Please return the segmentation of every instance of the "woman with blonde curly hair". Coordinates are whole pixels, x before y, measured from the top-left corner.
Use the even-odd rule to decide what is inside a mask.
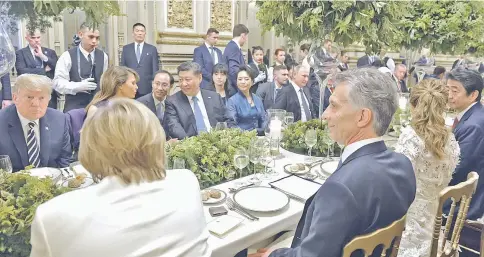
[[[417,191],[415,199],[407,214],[407,226],[402,237],[398,257],[429,257],[433,230],[433,220],[438,208],[438,200],[439,192],[446,187],[452,178],[452,174],[459,161],[460,149],[458,144],[450,129],[446,127],[443,114],[447,104],[448,96],[447,87],[438,80],[424,80],[412,88],[410,96],[411,125],[403,130],[395,149],[409,158],[414,168],[417,184]]]

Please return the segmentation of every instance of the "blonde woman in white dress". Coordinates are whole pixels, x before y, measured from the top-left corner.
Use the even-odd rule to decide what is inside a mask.
[[[438,80],[424,80],[411,89],[410,100],[411,113],[412,117],[411,125],[403,130],[396,147],[396,151],[406,155],[411,161],[415,172],[417,183],[417,190],[415,199],[408,211],[406,229],[403,234],[398,255],[400,257],[429,257],[433,230],[433,224],[438,206],[438,196],[440,191],[446,187],[452,178],[452,174],[459,161],[460,149],[458,144],[450,129],[446,127],[443,115],[447,102],[448,95],[446,87]]]

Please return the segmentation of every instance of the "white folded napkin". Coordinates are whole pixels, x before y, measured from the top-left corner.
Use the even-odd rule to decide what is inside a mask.
[[[207,224],[208,230],[213,234],[221,238],[225,237],[227,234],[229,232],[235,228],[243,222],[243,219],[236,217],[228,215],[223,215],[213,220]]]

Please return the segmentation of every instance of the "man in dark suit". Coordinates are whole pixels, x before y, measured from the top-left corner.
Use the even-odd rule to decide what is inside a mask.
[[[339,62],[338,69],[341,71],[345,71],[349,69],[349,64],[348,66],[349,58],[349,57],[346,51],[341,51],[340,58],[340,64]]]
[[[165,105],[166,107],[165,101],[167,96],[172,88],[174,84],[174,79],[172,75],[167,71],[163,70],[160,70],[155,73],[154,79],[152,83],[152,93],[141,97],[136,100],[146,105],[149,109],[155,113],[159,120],[162,125],[163,123],[165,112]],[[164,127],[165,131],[167,129]]]
[[[7,73],[0,78],[0,84],[1,82],[0,89],[0,109],[5,108],[11,104],[12,104],[11,84],[10,79],[10,75],[11,74]]]
[[[203,132],[210,132],[211,128],[216,126],[217,122],[227,122],[228,127],[235,127],[235,123],[233,119],[227,115],[226,108],[219,94],[208,90],[200,89],[200,84],[202,80],[201,66],[195,62],[184,62],[177,69],[181,91],[178,92],[168,97],[165,103],[166,106],[164,118],[164,127],[167,128],[167,134],[172,138],[181,139],[197,135]]]
[[[145,25],[139,23],[133,24],[133,31],[134,43],[123,46],[120,65],[134,69],[138,74],[141,80],[137,83],[138,87],[136,98],[152,93],[152,82],[155,74],[159,69],[159,60],[157,48],[154,46],[145,42],[146,30]]]
[[[480,177],[476,190],[472,198],[467,215],[467,219],[474,220],[481,218],[484,214],[484,173],[484,109],[481,103],[480,104],[484,81],[478,72],[458,66],[448,74],[447,86],[449,87],[449,106],[453,109],[459,112],[454,121],[453,130],[455,137],[459,144],[461,153],[460,157],[460,161],[454,172],[451,180],[449,184],[451,186],[456,185],[467,180],[468,173],[472,171],[477,172]],[[473,249],[479,249],[479,244],[484,242],[479,242],[480,234],[474,230],[465,226],[461,232],[460,244]],[[478,256],[463,249],[460,255],[461,257],[474,256]],[[448,201],[444,207],[444,211],[448,213],[450,209],[450,201]]]
[[[405,80],[405,76],[407,72],[407,70],[406,66],[402,64],[398,64],[395,68],[394,75],[397,80],[397,89],[399,93],[409,93],[409,91],[406,85]]]
[[[478,72],[458,67],[448,74],[447,86],[449,87],[449,106],[459,112],[454,121],[453,132],[459,144],[461,152],[459,165],[457,166],[452,179],[449,185],[454,185],[467,180],[467,176],[469,172],[474,171],[478,173],[480,177],[484,177],[484,110],[480,101],[483,88],[483,80]],[[484,179],[479,179],[477,189],[473,196],[468,213],[467,218],[474,220],[480,218],[484,215]]]
[[[237,85],[237,73],[240,67],[245,65],[245,62],[241,47],[247,42],[248,38],[249,30],[245,25],[241,24],[234,25],[233,34],[233,39],[229,42],[224,50],[223,59],[227,66],[229,70],[228,75],[229,82],[232,89],[229,90],[231,96],[237,92],[238,92]]]
[[[2,135],[2,140],[0,140],[0,155],[9,155],[14,172],[25,169],[26,166],[59,168],[68,166],[72,155],[69,136],[69,128],[66,117],[62,112],[48,108],[52,87],[52,81],[48,77],[35,74],[25,74],[17,77],[13,98],[14,104],[0,111],[0,135]]]
[[[372,66],[373,64],[376,60],[380,60],[378,56],[367,54],[361,57],[357,60],[357,68],[361,68],[368,67]]]
[[[281,91],[277,95],[275,102],[272,108],[275,109],[281,109],[285,110],[294,114],[294,121],[307,121],[316,117],[316,112],[313,106],[312,101],[310,89],[306,86],[308,82],[309,76],[309,71],[305,66],[299,65],[294,68],[294,77],[289,86],[283,87]]]
[[[41,47],[41,33],[37,29],[34,33],[27,32],[26,37],[25,37],[28,43],[28,46],[17,51],[16,52],[16,62],[15,64],[18,75],[27,74],[27,73],[32,74],[44,75],[52,79],[54,78],[54,74],[56,65],[58,59],[57,55],[55,51],[49,48]],[[58,98],[57,94],[53,89],[49,107],[52,108],[57,109],[57,102]]]
[[[194,53],[193,61],[199,64],[202,68],[202,81],[201,88],[211,90],[213,89],[212,82],[212,76],[213,66],[219,63],[223,63],[222,54],[221,50],[215,46],[218,41],[219,37],[219,31],[214,28],[209,28],[206,34],[205,41],[201,46],[195,48]]]
[[[271,109],[273,105],[278,94],[286,84],[289,78],[289,73],[286,66],[282,65],[278,65],[274,67],[273,72],[274,75],[273,82],[267,82],[260,85],[257,90],[256,94],[262,99],[264,106],[265,110]]]
[[[270,249],[262,256],[279,257],[340,257],[346,244],[356,237],[370,233],[387,226],[404,216],[414,199],[416,192],[416,181],[412,164],[408,158],[387,148],[381,137],[387,130],[397,106],[397,93],[395,88],[387,86],[392,83],[391,78],[375,69],[361,69],[337,75],[334,94],[330,97],[331,106],[322,114],[328,123],[330,136],[333,140],[346,146],[337,169],[326,181],[315,194],[307,200],[290,248]],[[380,256],[381,250],[375,252],[370,256]],[[361,251],[353,256],[363,256]]]

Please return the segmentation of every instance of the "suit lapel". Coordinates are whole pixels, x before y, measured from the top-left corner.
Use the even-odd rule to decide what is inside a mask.
[[[22,164],[23,168],[29,165],[27,149],[27,146],[22,126],[15,107],[8,110],[12,113],[10,113],[10,117],[8,129],[10,137],[12,140],[19,154]]]
[[[50,143],[50,131],[49,124],[48,120],[46,116],[45,116],[39,120],[40,141],[40,166],[43,167],[47,167],[48,165],[49,155],[50,151],[49,147]]]
[[[208,60],[206,61],[209,63],[209,67],[211,64],[213,67],[213,62],[212,57],[210,53],[210,51],[205,44],[202,45],[203,55],[205,55],[204,60]]]
[[[145,55],[148,55],[148,44],[146,43],[144,43],[140,58],[139,64],[141,64],[143,59]]]
[[[31,51],[30,50],[29,46],[25,47],[23,52],[24,56],[28,61],[29,62],[31,63],[26,65],[28,66],[31,67],[37,67],[37,65],[36,61],[35,61]]]
[[[148,106],[156,115],[157,113],[154,99],[152,94],[150,94],[150,98],[149,96],[147,103],[148,101]]]
[[[270,92],[268,92],[269,94],[269,99],[271,103],[274,103],[276,97],[275,95],[275,91],[276,87],[275,82],[272,82],[270,87],[269,88]]]
[[[207,114],[211,127],[215,127],[217,121],[214,114],[213,106],[212,101],[215,100],[210,97],[212,96],[207,96],[201,89],[201,93],[204,103]]]
[[[180,91],[178,96],[180,100],[181,105],[181,109],[183,109],[186,114],[188,118],[188,121],[192,127],[193,127],[194,131],[198,131],[196,126],[196,122],[194,114],[187,96]]]
[[[458,128],[459,128],[462,123],[463,125],[475,111],[480,109],[482,108],[482,104],[478,102],[475,104],[466,112],[465,113],[454,129],[455,132]]]

